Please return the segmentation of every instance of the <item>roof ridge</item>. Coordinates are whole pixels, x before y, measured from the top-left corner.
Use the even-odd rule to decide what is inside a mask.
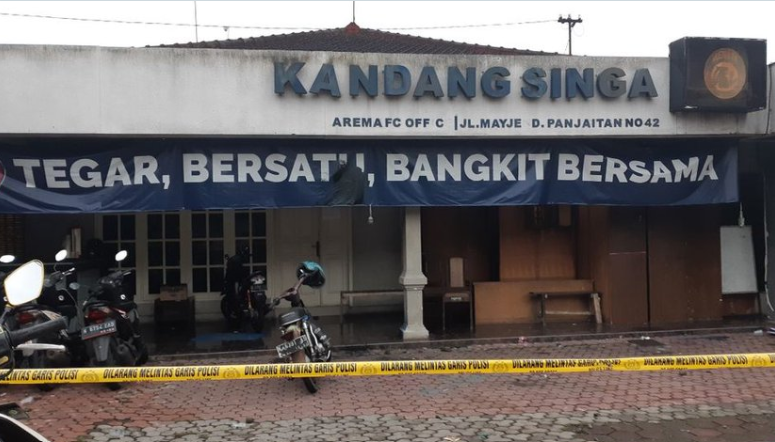
[[[469,43],[430,37],[419,36],[375,29],[369,28],[359,28],[362,30],[374,31],[386,34],[395,35],[405,37],[415,38],[447,43],[452,43],[457,45],[461,45],[485,48],[508,50],[512,50],[536,53],[537,54],[557,54],[555,53],[550,53],[546,52],[515,48],[509,48],[502,46],[495,46],[476,43]]]

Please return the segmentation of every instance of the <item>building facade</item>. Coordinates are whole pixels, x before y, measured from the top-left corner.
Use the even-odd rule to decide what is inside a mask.
[[[462,280],[473,291],[476,325],[537,321],[534,291],[593,291],[601,294],[603,322],[615,325],[669,324],[722,319],[725,315],[760,314],[759,292],[766,291],[763,146],[754,140],[768,133],[767,109],[726,112],[682,111],[675,108],[670,58],[581,57],[523,53],[471,55],[229,49],[2,46],[0,100],[2,104],[0,161],[3,166],[0,208],[8,251],[29,258],[51,256],[63,245],[86,257],[91,239],[99,239],[109,251],[128,250],[131,258],[120,265],[135,269],[134,289],[142,312],[148,316],[163,285],[187,284],[201,317],[217,315],[225,255],[247,244],[253,253],[251,267],[267,272],[270,292],[276,293],[293,284],[295,265],[306,258],[319,260],[328,273],[327,285],[305,294],[305,302],[324,314],[338,313],[341,291],[403,290],[403,299],[370,300],[376,310],[404,307],[406,338],[428,336],[423,319],[423,295],[452,285],[451,259],[462,258]],[[722,226],[738,226],[742,207],[753,246],[744,253],[753,265],[724,273],[722,263],[736,246],[725,241]],[[556,306],[566,313],[582,313],[587,307],[584,299],[567,299]],[[755,272],[752,290],[726,289],[725,281],[749,280],[750,269]]]

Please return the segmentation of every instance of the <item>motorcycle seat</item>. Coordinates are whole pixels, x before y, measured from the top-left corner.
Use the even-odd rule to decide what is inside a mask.
[[[108,302],[103,300],[97,299],[90,299],[83,304],[84,309],[87,308],[92,307],[107,306]]]
[[[38,304],[22,304],[24,305],[16,306],[15,308],[16,312],[22,312],[34,310],[43,310],[42,306]]]
[[[301,320],[305,316],[307,316],[307,311],[303,308],[298,307],[291,309],[288,313],[283,314],[279,317],[279,321],[281,326],[285,326],[292,323]]]

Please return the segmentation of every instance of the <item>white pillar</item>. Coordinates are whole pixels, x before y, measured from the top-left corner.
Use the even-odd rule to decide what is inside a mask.
[[[404,305],[405,321],[401,328],[404,340],[425,339],[429,337],[429,333],[423,322],[423,289],[427,282],[427,278],[422,272],[421,254],[422,250],[421,243],[421,213],[419,207],[406,207],[404,211],[403,248],[403,271],[399,279],[404,288]]]

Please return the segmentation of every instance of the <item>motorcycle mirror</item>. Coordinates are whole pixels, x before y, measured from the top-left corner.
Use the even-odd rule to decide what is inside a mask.
[[[0,263],[7,264],[11,263],[16,260],[14,255],[3,255],[1,256],[0,257]]]
[[[115,260],[118,262],[120,262],[124,260],[128,256],[128,252],[125,250],[120,250],[115,256]]]
[[[6,277],[3,283],[9,305],[16,306],[29,302],[37,298],[40,294],[43,287],[44,279],[44,266],[42,262],[38,260],[32,260],[19,267]]]
[[[0,414],[0,435],[7,437],[12,436],[14,441],[23,442],[48,442],[48,440],[41,435],[20,422],[8,416]]]
[[[62,248],[55,256],[55,260],[56,262],[60,262],[67,258],[68,257],[68,253],[67,250],[63,249]]]
[[[76,291],[79,290],[80,286],[80,284],[76,282],[71,282],[68,287],[72,290]]]

